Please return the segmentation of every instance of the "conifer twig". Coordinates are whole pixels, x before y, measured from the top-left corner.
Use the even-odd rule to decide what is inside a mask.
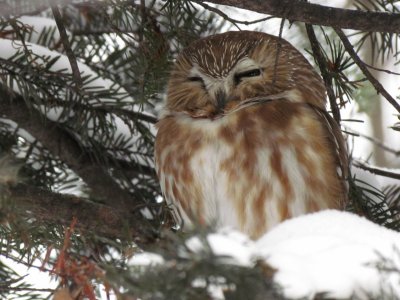
[[[354,48],[342,30],[338,28],[333,28],[341,40],[346,50],[357,65],[366,77],[371,83],[374,87],[378,93],[382,94],[395,109],[400,113],[400,105],[385,89],[382,85],[371,73],[363,62],[359,57],[355,51]]]
[[[131,207],[139,202],[134,199],[116,183],[114,179],[106,172],[102,166],[93,161],[83,148],[81,148],[68,132],[61,129],[58,123],[47,120],[36,111],[29,110],[19,98],[16,98],[11,101],[0,101],[0,110],[4,117],[14,121],[22,128],[26,129],[33,136],[47,149],[56,157],[58,157],[72,169],[88,186],[91,189],[92,195],[116,206],[122,206]],[[0,91],[0,99],[4,96],[4,100],[8,96],[5,91]]]
[[[315,59],[320,69],[325,85],[327,92],[330,105],[334,119],[339,125],[341,120],[340,111],[337,106],[335,94],[332,87],[332,76],[329,71],[326,61],[323,55],[320,47],[321,47],[317,39],[314,31],[312,25],[306,24],[306,29],[307,33]]]

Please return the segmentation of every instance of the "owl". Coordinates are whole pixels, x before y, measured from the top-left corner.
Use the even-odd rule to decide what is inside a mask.
[[[304,214],[325,209],[343,209],[347,200],[346,183],[347,155],[340,129],[325,109],[326,95],[324,84],[319,76],[301,53],[285,40],[260,32],[241,31],[223,33],[200,39],[188,46],[177,58],[170,75],[165,106],[157,124],[158,131],[155,142],[155,164],[162,191],[168,201],[174,204],[184,221],[199,225],[235,228],[255,239],[283,220]]]

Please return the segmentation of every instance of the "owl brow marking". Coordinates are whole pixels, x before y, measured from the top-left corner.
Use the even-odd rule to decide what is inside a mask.
[[[224,39],[220,40],[211,39],[211,40],[204,41],[205,45],[197,47],[195,51],[189,52],[187,54],[191,61],[198,64],[199,67],[205,72],[215,78],[220,78],[224,77],[229,73],[239,60],[246,56],[249,50],[261,42],[260,40],[249,41],[237,40],[233,41],[225,37]]]
[[[283,30],[283,26],[284,26],[285,19],[283,18],[280,25],[279,38],[278,42],[276,46],[277,47],[276,51],[276,55],[274,67],[273,83],[274,86],[276,82],[276,73],[278,65],[279,57],[279,56],[281,49],[282,44],[281,42]]]

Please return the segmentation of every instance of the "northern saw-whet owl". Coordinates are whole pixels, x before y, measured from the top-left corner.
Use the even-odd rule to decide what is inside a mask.
[[[163,193],[168,201],[176,205],[184,219],[198,224],[234,227],[255,239],[283,220],[300,215],[325,209],[342,209],[348,201],[345,180],[347,164],[347,156],[342,135],[339,127],[326,111],[326,92],[323,81],[301,53],[285,40],[260,32],[240,31],[218,34],[195,41],[179,55],[171,72],[167,92],[165,108],[157,124],[158,130],[155,143],[155,156],[156,168]]]

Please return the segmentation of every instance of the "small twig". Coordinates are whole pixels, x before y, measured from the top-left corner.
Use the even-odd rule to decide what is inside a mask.
[[[123,109],[113,108],[111,108],[111,112],[116,112],[114,113],[119,114],[129,116],[134,120],[137,119],[153,124],[157,123],[157,118],[148,114],[144,113],[131,111]]]
[[[354,48],[342,30],[338,28],[333,28],[341,40],[346,50],[363,73],[375,88],[378,93],[382,94],[395,109],[400,113],[400,105],[385,89],[382,85],[370,72],[363,61],[359,57],[355,51]]]
[[[200,1],[195,0],[191,1],[201,6],[206,9],[215,13],[222,17],[224,19],[230,22],[234,25],[240,30],[240,29],[236,24],[250,25],[269,20],[276,17],[272,16],[271,16],[259,19],[252,21],[244,21],[238,20],[231,18],[226,14],[220,10],[205,3]]]
[[[55,292],[55,289],[39,288],[20,287],[2,287],[0,284],[0,291],[28,291],[45,292],[51,292],[51,293]]]
[[[306,29],[308,37],[310,41],[311,46],[314,56],[319,67],[324,81],[328,96],[333,116],[336,121],[339,125],[341,120],[340,111],[337,106],[335,94],[332,87],[332,76],[329,71],[326,61],[322,53],[320,44],[317,39],[314,31],[312,25],[306,24]]]
[[[400,174],[375,167],[369,166],[359,161],[356,161],[352,164],[356,167],[370,172],[371,173],[382,176],[396,179],[400,180]]]
[[[20,257],[18,257],[9,253],[3,253],[4,257],[14,262],[22,265],[27,267],[27,269],[35,269],[40,271],[41,272],[49,272],[52,270],[48,268],[45,268],[42,266],[33,265],[33,261],[32,263],[29,263],[25,261]],[[27,275],[22,276],[15,281],[17,282],[21,279],[23,279],[30,274],[25,274]],[[0,283],[0,287],[2,284],[3,283]]]
[[[139,9],[141,20],[141,24],[138,29],[138,39],[140,44],[143,43],[144,39],[144,27],[146,26],[147,20],[146,5],[145,0],[140,0],[140,4]]]
[[[69,31],[75,36],[84,36],[95,35],[112,34],[116,33],[115,26],[113,29],[110,25],[110,27],[99,28],[93,29],[92,28],[86,29],[73,29]],[[136,31],[128,29],[118,29],[118,32],[121,33],[128,34],[132,33],[134,34],[138,34],[138,31]]]
[[[395,75],[400,75],[400,73],[395,72],[388,70],[376,67],[371,65],[364,62],[362,63],[369,68],[370,68],[377,71],[384,72],[388,74]]]
[[[62,18],[57,6],[52,6],[51,8],[60,34],[60,38],[64,47],[67,56],[71,66],[72,72],[76,86],[78,89],[82,87],[83,83],[77,62],[76,58],[71,48],[66,31],[66,30],[63,23]]]
[[[10,19],[10,24],[19,40],[21,41],[23,48],[25,54],[27,58],[32,59],[32,53],[29,49],[26,43],[24,35],[22,34],[15,19]]]
[[[353,122],[360,123],[364,123],[364,121],[363,120],[355,119],[342,119],[342,122]]]
[[[377,139],[364,134],[353,130],[353,129],[346,127],[348,126],[343,126],[348,130],[351,130],[350,132],[348,131],[348,133],[361,137],[371,142],[378,147],[396,156],[400,156],[400,151],[397,151],[387,146]]]

